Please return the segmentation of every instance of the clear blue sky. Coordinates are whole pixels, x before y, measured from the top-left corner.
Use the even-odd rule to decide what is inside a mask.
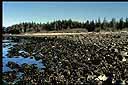
[[[15,24],[17,24],[21,22],[31,22],[33,21],[39,23],[37,22],[45,23],[49,21],[50,22],[55,20],[64,19],[70,19],[80,21],[82,22],[88,20],[98,19],[99,17],[102,19],[105,17],[109,20],[114,17],[115,18],[118,20],[118,19],[122,17],[124,18],[128,17],[128,1],[127,3],[125,2],[3,2],[3,26],[9,26]]]

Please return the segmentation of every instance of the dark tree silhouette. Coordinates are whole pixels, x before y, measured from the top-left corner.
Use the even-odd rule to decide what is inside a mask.
[[[101,29],[106,30],[107,26],[107,21],[105,17],[101,26]]]
[[[122,17],[119,21],[115,21],[117,20],[115,18],[111,18],[113,19],[109,22],[108,22],[105,17],[102,23],[99,17],[97,21],[96,19],[94,23],[94,20],[90,21],[88,20],[85,22],[81,22],[70,20],[72,19],[66,20],[59,20],[51,22],[43,23],[39,22],[41,23],[36,23],[32,21],[33,22],[25,22],[18,24],[13,25],[8,27],[3,27],[2,29],[2,33],[10,33],[15,34],[22,33],[35,32],[50,31],[57,31],[67,29],[73,29],[78,28],[87,29],[90,33],[91,31],[95,31],[99,32],[100,30],[109,31],[108,28],[111,28],[112,31],[117,30],[122,30],[124,28],[128,28],[128,18],[124,19],[126,20],[124,22]]]
[[[125,23],[125,27],[128,28],[128,18],[126,18]]]
[[[91,21],[90,23],[90,27],[88,31],[90,32],[95,30],[95,25],[94,21]]]
[[[122,30],[124,27],[124,22],[122,17],[119,21],[117,29],[118,28],[120,30]]]

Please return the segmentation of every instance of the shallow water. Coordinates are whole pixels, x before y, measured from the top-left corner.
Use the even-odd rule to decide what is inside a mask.
[[[29,65],[33,64],[37,64],[36,65],[39,69],[44,68],[44,66],[42,62],[42,60],[37,60],[39,61],[35,60],[34,56],[33,58],[30,58],[29,56],[26,58],[25,58],[21,56],[15,56],[11,57],[11,58],[7,56],[9,48],[14,47],[12,46],[20,43],[12,40],[10,39],[12,38],[5,38],[7,39],[4,38],[2,42],[2,61],[3,67],[2,68],[2,72],[6,72],[14,70],[8,67],[7,68],[7,64],[9,61],[14,62],[17,64],[21,65],[25,63]],[[17,74],[22,74],[20,72]],[[21,52],[20,50],[19,52]]]

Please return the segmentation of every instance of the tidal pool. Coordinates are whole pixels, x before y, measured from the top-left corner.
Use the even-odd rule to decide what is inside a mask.
[[[2,72],[4,73],[12,71],[16,70],[15,69],[11,69],[8,65],[7,67],[8,62],[13,62],[19,65],[20,66],[24,64],[31,65],[32,65],[32,64],[37,66],[39,70],[43,70],[41,69],[44,68],[44,65],[41,59],[38,60],[38,61],[33,57],[35,56],[31,56],[30,58],[30,56],[26,57],[26,58],[20,55],[21,56],[17,56],[9,57],[8,55],[10,48],[13,48],[15,44],[16,46],[17,44],[18,46],[19,42],[12,40],[10,39],[12,38],[6,38],[5,40],[5,37],[2,41],[2,65],[3,63]],[[17,77],[18,77],[22,76],[20,75],[24,73],[21,72],[17,72]],[[25,52],[26,51],[20,50],[19,53],[21,52]],[[21,42],[19,43],[24,43],[25,42]]]

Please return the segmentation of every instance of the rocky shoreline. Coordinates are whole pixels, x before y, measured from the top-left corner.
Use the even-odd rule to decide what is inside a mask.
[[[79,84],[90,85],[94,84],[95,85],[99,85],[104,84],[102,85],[119,84],[128,84],[128,34],[126,33],[117,33],[115,34],[111,33],[101,34],[91,33],[87,35],[80,34],[82,35],[75,35],[65,36],[62,38],[57,36],[53,37],[35,37],[27,38],[23,37],[19,38],[20,42],[24,42],[13,46],[9,52],[8,56],[12,57],[21,55],[25,57],[29,57],[34,58],[37,60],[42,60],[42,63],[44,63],[45,67],[40,70],[34,65],[32,65],[24,64],[20,66],[17,64],[13,62],[9,62],[7,66],[14,69],[16,69],[12,71],[3,73],[3,79],[11,84],[14,83],[15,79],[17,79],[16,74],[18,72],[22,72],[23,74],[19,81],[15,82],[15,84],[22,84],[22,85],[26,84],[41,85],[41,83],[46,84]],[[22,50],[26,51],[23,53],[19,53],[17,52],[21,50]]]

